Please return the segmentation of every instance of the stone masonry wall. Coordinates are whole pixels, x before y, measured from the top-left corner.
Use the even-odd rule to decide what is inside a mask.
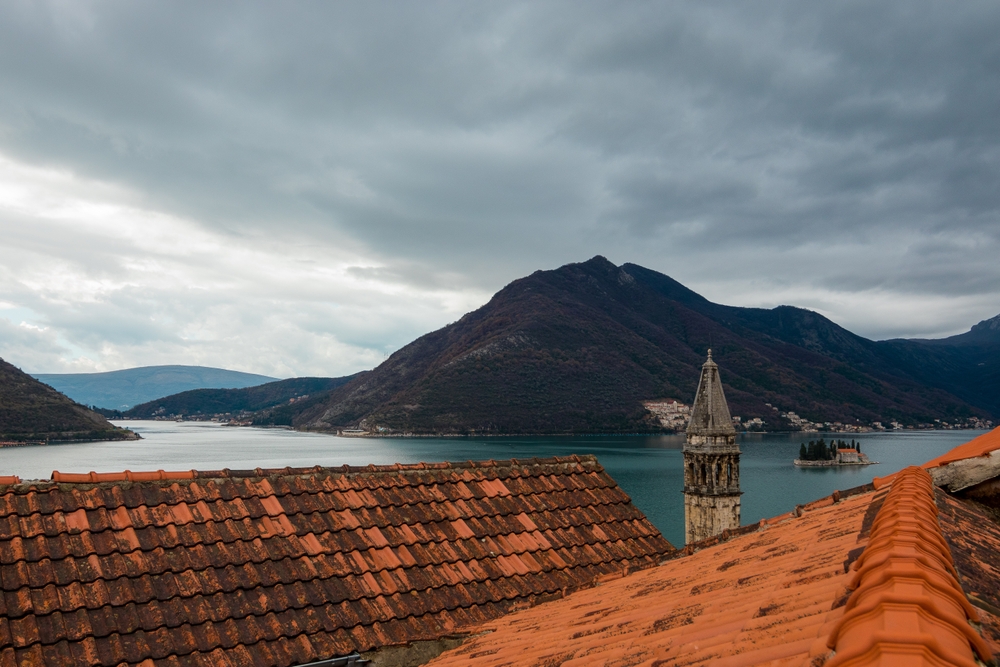
[[[686,544],[690,544],[716,535],[727,529],[734,529],[740,527],[740,519],[741,503],[739,495],[716,495],[710,496],[685,493],[685,536]]]

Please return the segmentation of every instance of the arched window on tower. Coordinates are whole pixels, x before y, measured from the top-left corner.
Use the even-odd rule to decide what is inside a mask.
[[[703,485],[707,484],[707,472],[705,463],[702,463],[700,473],[701,473],[699,483]]]
[[[726,485],[732,485],[733,482],[732,477],[732,461],[726,463]]]

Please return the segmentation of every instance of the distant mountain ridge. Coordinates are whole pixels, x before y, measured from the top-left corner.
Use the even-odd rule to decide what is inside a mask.
[[[0,358],[0,440],[24,441],[77,440],[112,440],[135,439],[135,435],[129,431],[115,427],[102,416],[74,402],[67,397],[6,362]]]
[[[210,388],[243,388],[275,381],[273,377],[209,367],[178,365],[140,367],[100,373],[60,374],[32,374],[35,378],[51,386],[76,401],[85,405],[111,409],[125,410],[142,403],[193,389]]]
[[[377,368],[332,391],[327,399],[303,406],[291,418],[296,427],[315,431],[357,426],[382,432],[440,433],[445,432],[526,433],[639,432],[659,429],[642,405],[643,400],[668,397],[690,402],[706,351],[711,344],[734,416],[761,417],[773,425],[780,411],[793,411],[813,421],[867,422],[896,420],[912,423],[999,415],[1000,356],[990,343],[960,337],[958,342],[872,341],[853,334],[815,312],[789,306],[770,309],[732,307],[711,302],[667,276],[631,263],[618,267],[600,256],[551,271],[538,271],[503,288],[485,306],[405,346]],[[993,331],[991,324],[973,330],[977,338]]]
[[[267,415],[258,416],[259,420],[268,419],[265,423],[281,423],[281,407],[320,396],[354,379],[356,375],[331,378],[304,377],[282,380],[251,387],[235,389],[196,389],[157,399],[135,406],[120,416],[130,419],[153,419],[159,417],[203,418],[226,415],[230,416],[267,410]]]

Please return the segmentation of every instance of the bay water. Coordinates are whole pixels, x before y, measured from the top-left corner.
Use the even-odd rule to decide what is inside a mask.
[[[544,457],[593,454],[672,545],[683,546],[683,504],[682,435],[642,436],[480,437],[442,438],[352,438],[279,429],[229,427],[210,422],[124,421],[115,423],[140,433],[142,441],[104,442],[9,448],[0,448],[0,474],[15,474],[25,479],[48,479],[52,471],[71,472],[139,470],[199,470],[354,465]],[[983,431],[905,431],[858,434],[822,434],[860,442],[862,451],[879,465],[833,468],[797,468],[792,464],[801,443],[821,436],[816,434],[742,434],[737,438],[741,448],[742,523],[746,524],[789,511],[799,504],[872,481],[872,477],[888,475],[910,465],[918,465],[980,435]]]

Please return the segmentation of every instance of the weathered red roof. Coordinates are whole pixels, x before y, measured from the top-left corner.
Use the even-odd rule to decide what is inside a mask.
[[[384,646],[437,638],[494,619],[512,608],[594,583],[600,577],[649,566],[672,549],[591,456],[527,461],[236,471],[68,475],[53,472],[53,481],[16,484],[0,489],[0,664],[75,665],[295,665]]]
[[[936,516],[935,495],[926,472],[914,468],[900,476],[890,490],[865,487],[817,501],[788,514],[685,549],[661,565],[485,624],[484,633],[430,662],[433,667],[480,667],[508,665],[641,665],[645,666],[694,665],[736,666],[743,665],[973,665],[974,654],[989,660],[990,651],[1000,651],[1000,617],[968,604]],[[1000,569],[977,571],[986,589],[1000,591]],[[984,549],[1000,550],[1000,530],[980,534]],[[989,519],[980,514],[965,531]]]

